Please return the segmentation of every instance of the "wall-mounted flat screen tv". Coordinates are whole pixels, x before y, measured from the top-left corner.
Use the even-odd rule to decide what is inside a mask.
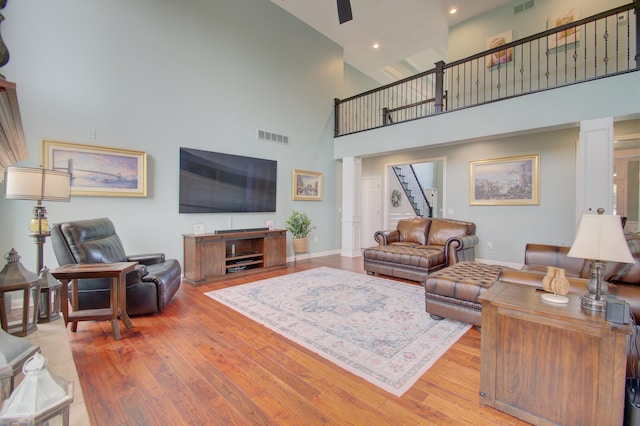
[[[220,213],[253,212],[276,212],[277,161],[220,153],[180,147],[179,203],[179,213]]]

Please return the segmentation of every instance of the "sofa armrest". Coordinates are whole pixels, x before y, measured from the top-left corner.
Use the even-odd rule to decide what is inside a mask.
[[[504,281],[512,283],[529,285],[532,286],[542,288],[542,281],[546,274],[541,272],[518,270],[504,270],[500,278],[500,281]],[[587,291],[587,286],[588,280],[586,279],[575,277],[567,277],[570,284],[570,292],[579,295],[585,294]],[[609,284],[610,291],[615,294],[616,286]]]
[[[127,285],[132,285],[143,281],[143,278],[148,275],[147,265],[142,264],[138,264],[133,271],[129,272],[126,276],[126,281]]]
[[[448,239],[445,244],[444,249],[447,260],[447,265],[450,266],[461,261],[475,261],[475,248],[479,242],[479,238],[475,235],[463,235],[465,236],[453,237]]]
[[[164,253],[147,253],[149,254],[126,255],[127,261],[133,262],[137,262],[143,265],[150,265],[165,262],[165,257]]]
[[[386,230],[384,231],[378,231],[374,234],[374,238],[380,246],[384,246],[394,242],[400,242],[400,234],[398,230]]]

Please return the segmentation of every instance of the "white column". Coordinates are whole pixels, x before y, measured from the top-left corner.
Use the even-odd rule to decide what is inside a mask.
[[[361,256],[360,242],[361,238],[360,186],[362,162],[361,158],[357,157],[346,157],[342,159],[343,174],[342,203],[342,244],[341,255],[347,257],[356,257]]]
[[[614,138],[613,117],[581,121],[580,126],[579,140],[577,145],[576,214],[578,220],[582,213],[590,211],[595,212],[601,207],[605,209],[606,214],[612,214],[613,198],[613,152]]]

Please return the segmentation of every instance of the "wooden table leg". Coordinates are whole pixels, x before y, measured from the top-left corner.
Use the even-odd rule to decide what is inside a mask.
[[[73,278],[72,282],[72,286],[71,303],[73,311],[76,311],[78,308],[78,280]],[[77,321],[70,321],[72,322],[72,326],[71,328],[72,332],[76,332],[77,330]]]
[[[60,282],[61,282],[60,297],[60,306],[65,324],[65,328],[67,327],[69,320],[68,293],[68,289],[69,279],[61,279]]]
[[[133,323],[128,315],[126,308],[126,274],[121,273],[118,279],[119,283],[118,288],[118,297],[119,295],[118,305],[120,312],[120,316],[127,329],[133,327]]]
[[[110,279],[111,283],[110,301],[112,312],[112,316],[111,320],[112,328],[115,340],[120,340],[121,337],[118,322],[118,313],[119,309],[118,304],[118,298],[119,278],[115,277]]]

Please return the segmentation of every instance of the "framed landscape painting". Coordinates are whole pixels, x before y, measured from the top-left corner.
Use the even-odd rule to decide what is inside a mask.
[[[303,200],[318,201],[322,200],[322,180],[323,176],[322,173],[299,170],[294,169],[292,177],[292,200]]]
[[[539,154],[523,156],[474,161],[470,161],[469,205],[539,205]]]
[[[47,140],[42,140],[42,159],[44,168],[68,171],[71,175],[71,195],[76,196],[147,197],[147,161],[146,152]]]

